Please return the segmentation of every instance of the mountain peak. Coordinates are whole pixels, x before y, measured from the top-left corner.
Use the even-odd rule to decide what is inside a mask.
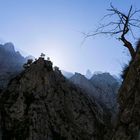
[[[114,84],[115,83],[116,85],[117,81],[110,73],[105,72],[105,73],[98,74],[94,74],[90,80],[93,81],[95,81],[101,84],[105,82],[105,83],[111,85],[109,84]]]
[[[88,79],[90,79],[92,76],[93,75],[91,71],[88,69],[86,72],[85,78],[86,77]]]
[[[28,68],[29,70],[27,71],[31,70],[33,72],[41,72],[45,70],[46,71],[53,71],[53,69],[52,65],[53,65],[51,61],[47,60],[46,60],[43,58],[39,57],[39,59],[33,62]],[[44,74],[45,76],[45,73],[41,73]]]
[[[14,44],[10,42],[8,42],[4,44],[3,47],[6,51],[13,52],[15,52]]]
[[[63,76],[56,66],[54,70],[52,67],[52,62],[40,57],[39,59],[34,62],[21,73],[10,82],[6,90],[2,94],[1,102],[3,127],[4,131],[4,139],[27,140],[42,140],[54,139],[81,140],[102,139],[104,131],[102,131],[103,127],[105,126],[103,118],[103,114],[102,110],[98,108],[97,104],[91,100],[78,88],[77,88],[66,79]]]

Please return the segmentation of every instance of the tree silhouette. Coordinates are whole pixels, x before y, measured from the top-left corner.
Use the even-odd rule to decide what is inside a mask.
[[[31,65],[33,63],[33,59],[28,59],[27,62],[28,65]]]
[[[28,58],[27,63],[23,64],[23,66],[25,69],[31,67],[29,66],[33,63],[33,59],[29,59]]]
[[[117,34],[117,39],[118,39],[123,42],[124,47],[125,47],[129,50],[130,56],[131,54],[132,60],[135,56],[135,52],[136,53],[134,48],[130,40],[127,39],[126,35],[130,34],[135,40],[135,36],[133,32],[134,32],[134,28],[140,28],[140,19],[138,17],[138,13],[140,13],[140,10],[133,10],[135,9],[131,6],[129,10],[128,10],[126,14],[123,12],[122,12],[116,8],[111,4],[110,5],[110,9],[107,9],[107,10],[109,13],[103,17],[101,21],[102,21],[106,19],[110,22],[106,22],[102,24],[100,24],[100,25],[94,32],[90,33],[83,33],[84,35],[84,41],[87,38],[95,36],[101,34],[107,34],[112,36],[116,36]],[[111,22],[110,20],[111,18]]]
[[[50,57],[47,57],[47,61],[50,61]]]
[[[44,59],[45,58],[45,54],[43,53],[41,53],[40,57]]]

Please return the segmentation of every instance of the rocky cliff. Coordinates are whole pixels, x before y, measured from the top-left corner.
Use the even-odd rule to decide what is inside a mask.
[[[12,43],[5,43],[4,45],[0,45],[0,89],[1,89],[5,88],[11,78],[15,76],[14,75],[20,71],[21,71],[22,67],[22,66],[25,61],[24,57],[21,56],[20,53],[15,51],[14,46]]]
[[[85,76],[88,80],[89,79],[93,76],[92,72],[88,69],[86,72]]]
[[[15,51],[14,45],[11,43],[5,43],[4,45],[0,44],[0,90],[1,90],[6,87],[10,79],[14,77],[16,75],[23,70],[23,65],[27,60],[28,58],[32,58],[30,57],[32,56],[25,58],[17,51]]]
[[[15,51],[14,46],[12,43],[5,43],[4,45],[0,45],[0,65],[1,71],[8,71],[8,70],[12,72],[13,71],[21,69],[21,63],[24,63],[25,62],[25,58],[23,56],[22,57],[20,53]]]
[[[113,76],[108,73],[104,73],[98,74],[93,75],[91,79],[87,79],[84,75],[82,75],[79,73],[75,73],[69,80],[73,83],[79,87],[84,91],[91,97],[92,97],[98,101],[103,107],[107,109],[113,114],[115,113],[116,115],[117,107],[117,95],[120,84],[119,83]]]
[[[51,61],[47,61],[42,58],[37,59],[30,67],[26,69],[20,74],[15,78],[11,80],[9,84],[7,90],[3,91],[2,96],[0,101],[1,115],[2,128],[3,136],[3,140],[102,140],[106,132],[105,127],[102,108],[99,107],[94,101],[89,99],[83,92],[65,79],[57,68],[53,70]]]
[[[102,73],[100,74],[94,74],[90,80],[92,84],[96,90],[97,94],[98,92],[97,100],[106,105],[106,106],[113,114],[115,113],[116,115],[117,109],[117,96],[120,85],[120,84],[113,76],[108,73]]]
[[[140,140],[140,43],[139,41],[137,48],[137,52],[134,60],[132,61],[127,69],[128,70],[126,74],[125,72],[125,76],[126,76],[122,85],[119,92],[119,96],[120,112],[118,118],[118,122],[115,130],[114,131],[114,135],[113,140]]]
[[[97,96],[96,94],[99,94],[97,93],[95,88],[89,80],[83,75],[79,73],[75,73],[69,80],[78,87],[85,91],[86,93],[92,96],[94,94]]]

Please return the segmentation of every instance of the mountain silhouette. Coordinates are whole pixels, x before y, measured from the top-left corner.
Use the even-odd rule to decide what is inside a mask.
[[[60,70],[57,67],[53,68],[52,66],[52,62],[40,57],[39,59],[32,63],[32,64],[16,77],[12,79],[8,85],[7,89],[2,93],[1,102],[1,112],[3,136],[3,140],[48,140],[52,139],[67,140],[89,140],[93,139],[96,140],[103,139],[106,127],[103,110],[97,103],[92,100],[83,92],[73,84],[72,84],[62,75]]]

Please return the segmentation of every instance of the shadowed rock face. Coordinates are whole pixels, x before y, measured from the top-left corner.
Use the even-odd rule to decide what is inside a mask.
[[[125,79],[123,83],[119,92],[120,113],[119,115],[118,122],[117,126],[115,130],[113,140],[140,140],[140,41],[137,47],[138,49],[135,58],[130,65]]]
[[[116,114],[117,110],[117,97],[119,86],[120,86],[118,82],[113,76],[108,73],[105,73],[93,75],[91,79],[89,81],[84,75],[78,74],[80,73],[75,73],[75,75],[70,78],[70,81],[87,93],[90,97],[92,97],[98,101],[102,106],[110,111],[113,115]]]
[[[52,70],[52,63],[41,58],[36,61],[28,68],[10,82],[7,89],[2,93],[1,102],[1,107],[3,138],[5,140],[103,140],[104,130],[103,112],[101,108],[100,108],[83,93],[73,85],[64,78],[59,70]]]
[[[112,114],[116,114],[118,110],[117,107],[117,96],[120,85],[120,84],[113,76],[108,73],[103,73],[101,74],[97,74],[93,75],[93,76],[90,80],[96,90],[97,94],[98,92],[97,99],[97,100],[104,104],[112,113]]]
[[[21,56],[21,54],[20,53],[15,51],[14,46],[12,43],[5,43],[4,45],[0,45],[0,89],[2,89],[6,87],[10,79],[20,72],[22,69],[23,64],[26,62],[25,58]]]
[[[34,57],[30,56],[29,56],[25,58],[17,51],[15,51],[14,45],[11,43],[6,43],[3,45],[0,44],[0,90],[6,87],[8,83],[10,80],[11,79],[20,73],[23,69],[23,64],[27,62],[28,59],[34,59]]]
[[[25,58],[21,56],[21,55],[20,53],[15,51],[14,46],[12,43],[7,43],[3,45],[0,45],[0,63],[1,71],[8,71],[8,70],[12,72],[13,70],[14,72],[16,68],[17,71],[22,68],[22,64],[25,62]]]

